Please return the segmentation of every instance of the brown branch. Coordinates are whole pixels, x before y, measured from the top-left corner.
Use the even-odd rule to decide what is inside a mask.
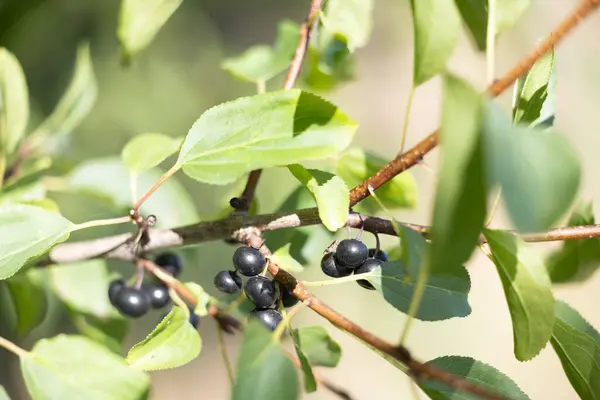
[[[489,86],[486,92],[494,98],[510,87],[518,78],[526,73],[535,63],[539,59],[558,43],[596,9],[600,4],[600,0],[581,0],[578,6],[526,57],[511,69],[502,77]],[[370,195],[368,188],[372,186],[375,190],[397,175],[417,164],[427,153],[437,146],[439,137],[439,129],[432,133],[408,151],[396,157],[374,175],[354,188],[349,195],[351,207]]]
[[[460,377],[442,370],[429,364],[425,364],[413,359],[408,350],[402,346],[396,346],[384,340],[364,329],[336,311],[315,296],[289,273],[279,268],[277,264],[271,261],[268,265],[269,273],[279,282],[292,291],[294,295],[309,307],[337,327],[349,333],[370,345],[394,358],[407,366],[411,375],[418,380],[427,379],[434,380],[452,387],[478,396],[483,399],[494,400],[504,400],[508,398],[489,391]],[[246,236],[241,238],[249,245],[258,248],[267,257],[273,256],[262,240],[259,230],[248,231]]]
[[[312,28],[321,9],[322,4],[322,0],[311,0],[309,7],[308,16],[301,26],[299,40],[282,87],[285,91],[294,87],[301,70],[304,59],[309,45]],[[242,201],[241,207],[236,208],[238,212],[246,212],[250,209],[261,174],[261,170],[255,170],[250,173],[244,190],[240,198]]]

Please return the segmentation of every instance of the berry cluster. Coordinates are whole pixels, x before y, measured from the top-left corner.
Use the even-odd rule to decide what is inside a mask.
[[[143,283],[139,288],[134,286],[128,286],[124,279],[120,278],[112,281],[109,285],[108,296],[111,303],[122,315],[134,318],[138,318],[146,314],[151,308],[156,309],[161,309],[167,306],[170,302],[170,298],[169,291],[162,281],[156,281],[149,283]],[[183,264],[182,260],[177,254],[171,253],[164,253],[157,256],[154,262],[166,272],[176,278],[181,272]],[[190,318],[190,322],[196,327],[198,323],[198,316],[191,312]]]
[[[388,260],[388,256],[384,251],[376,249],[368,249],[366,245],[357,239],[346,239],[339,242],[335,250],[326,252],[321,261],[321,269],[327,275],[334,278],[338,278],[348,276],[352,274],[361,274],[371,272]],[[366,289],[375,290],[372,284],[365,279],[357,280],[357,284]]]
[[[271,307],[278,301],[278,291],[275,281],[259,274],[265,269],[266,260],[259,250],[253,247],[246,246],[237,248],[233,256],[233,265],[236,270],[225,270],[218,272],[214,279],[215,286],[222,292],[229,294],[238,294],[243,289],[246,296],[255,306],[254,310],[250,313],[250,317],[257,318],[269,329],[274,330],[282,320],[281,312]],[[296,304],[298,300],[289,289],[280,286],[279,295],[284,307],[290,307]],[[244,285],[238,273],[248,278]]]

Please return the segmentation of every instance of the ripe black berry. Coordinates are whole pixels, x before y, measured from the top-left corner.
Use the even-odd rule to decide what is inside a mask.
[[[196,328],[198,327],[200,321],[200,317],[191,310],[190,311],[190,315],[189,319],[190,325],[191,323],[193,327]]]
[[[248,279],[245,285],[244,291],[248,299],[258,308],[266,308],[272,305],[276,300],[276,288],[274,282],[263,276],[256,276]]]
[[[259,308],[253,310],[250,314],[250,318],[256,318],[265,326],[273,332],[279,324],[283,319],[283,318],[279,311],[272,309],[257,309]]]
[[[248,246],[244,247],[239,247],[235,252],[233,256],[233,264],[237,271],[246,276],[257,276],[263,269],[266,262],[265,258],[260,251],[255,248]]]
[[[280,295],[283,306],[287,308],[291,307],[295,305],[299,302],[299,300],[288,288],[281,285],[279,286],[280,290]]]
[[[115,300],[115,306],[123,315],[135,318],[141,317],[143,315],[150,309],[150,300],[148,295],[140,290],[132,287],[124,287],[118,294]]]
[[[171,253],[167,252],[161,254],[156,257],[155,262],[158,266],[162,267],[165,271],[174,277],[176,277],[180,274],[183,264],[181,257],[175,253]]]
[[[375,253],[376,249],[372,248],[370,250],[369,248],[368,257],[371,258],[375,258],[380,260],[383,262],[388,262],[389,260],[387,253],[382,250],[380,250],[377,252],[377,256],[375,256]]]
[[[118,294],[126,285],[124,279],[117,279],[110,282],[108,290],[108,297],[112,305],[113,304],[114,305]]]
[[[323,257],[321,261],[321,269],[326,275],[334,278],[338,278],[348,276],[352,273],[352,269],[346,268],[339,265],[336,261],[333,253],[326,253]]]
[[[165,307],[169,303],[170,299],[168,288],[162,285],[147,284],[142,286],[142,290],[147,294],[150,300],[150,304],[152,308],[159,309]]]
[[[374,258],[368,258],[366,262],[361,266],[355,270],[355,274],[361,274],[371,272],[380,267],[383,262],[381,260]],[[362,280],[357,280],[357,283],[363,288],[371,290],[375,290],[375,287],[368,281],[364,279],[360,279]]]
[[[214,279],[214,284],[218,290],[225,293],[232,294],[236,294],[240,292],[242,287],[242,280],[240,276],[234,271],[223,270],[223,271],[218,272]]]
[[[358,268],[365,262],[368,257],[368,249],[366,245],[357,239],[345,239],[339,243],[336,249],[335,256],[337,263],[341,266],[352,269]]]

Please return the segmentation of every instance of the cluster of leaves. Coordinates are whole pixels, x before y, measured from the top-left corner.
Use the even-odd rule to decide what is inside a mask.
[[[494,190],[499,192],[518,232],[545,230],[557,223],[574,203],[580,179],[580,164],[569,142],[554,130],[555,55],[549,52],[516,84],[512,118],[468,83],[445,69],[464,23],[480,51],[486,49],[487,27],[494,26],[496,36],[515,22],[528,5],[528,0],[497,2],[495,13],[488,13],[487,1],[411,0],[414,28],[414,89],[438,75],[444,81],[440,139],[442,160],[434,203],[431,241],[409,228],[397,227],[400,245],[389,252],[397,256],[377,270],[359,277],[368,279],[386,302],[411,317],[426,321],[465,317],[472,311],[468,299],[471,282],[464,265],[484,237],[504,290],[513,325],[515,358],[522,361],[534,358],[550,341],[569,380],[582,399],[593,399],[598,390],[600,335],[570,306],[553,298],[552,283],[581,281],[591,276],[600,262],[600,239],[572,241],[546,259],[514,233],[485,228],[487,205]],[[307,89],[271,91],[230,101],[203,112],[185,136],[175,138],[156,132],[140,133],[125,146],[120,157],[87,160],[53,181],[53,190],[91,195],[106,202],[118,215],[124,215],[137,198],[162,176],[170,177],[143,206],[142,212],[158,213],[161,226],[172,227],[200,220],[190,197],[172,174],[179,170],[196,181],[216,185],[238,184],[252,170],[285,166],[300,183],[279,208],[285,212],[316,205],[324,226],[264,235],[277,263],[290,272],[301,272],[304,264],[311,263],[347,219],[349,210],[348,189],[376,173],[386,162],[379,155],[350,146],[358,125],[334,104],[306,90],[328,91],[354,77],[355,51],[369,41],[373,0],[328,1],[317,15],[300,84]],[[0,192],[0,295],[3,312],[13,332],[23,337],[45,320],[53,302],[63,304],[79,333],[39,340],[31,350],[18,353],[29,393],[34,398],[145,398],[149,391],[148,371],[179,367],[195,359],[201,353],[202,337],[188,322],[188,307],[175,307],[150,334],[123,357],[118,355],[128,324],[109,304],[106,294],[111,275],[105,261],[95,260],[41,270],[33,268],[40,259],[53,259],[52,248],[86,225],[74,223],[61,216],[58,205],[49,199],[44,175],[68,138],[95,103],[96,87],[88,44],[79,47],[73,80],[52,114],[28,136],[28,93],[24,73],[14,55],[0,48],[0,175],[7,178]],[[298,371],[282,347],[282,329],[272,333],[252,321],[246,326],[238,360],[232,398],[299,398]],[[236,78],[257,84],[260,89],[288,68],[300,35],[298,24],[282,21],[273,46],[257,46],[224,61],[222,67]],[[124,62],[132,62],[180,5],[182,0],[123,0],[118,31]],[[306,393],[317,389],[312,367],[336,367],[342,354],[339,346],[321,326],[293,328],[285,322],[301,365]],[[529,399],[512,380],[490,365],[456,355],[436,358],[429,363],[514,399]],[[375,198],[362,202],[354,209],[370,214],[383,210],[415,206],[417,198],[416,184],[410,173],[403,173],[380,187]],[[418,383],[431,399],[454,399],[460,394],[438,382],[425,380]],[[185,283],[199,304],[192,312],[206,317],[209,305],[218,302],[192,281]],[[571,214],[569,225],[592,224],[594,219],[590,204],[583,204]],[[305,165],[327,159],[333,162],[319,170]],[[166,174],[159,166],[176,154],[176,159]],[[386,357],[394,365],[406,373],[406,367]]]

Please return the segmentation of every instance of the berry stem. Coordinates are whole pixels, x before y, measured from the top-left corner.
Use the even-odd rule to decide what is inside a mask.
[[[370,276],[377,275],[373,272],[371,273],[367,273],[356,275],[352,275],[345,277],[336,278],[319,281],[300,281],[304,287],[318,287],[334,285],[346,283],[368,278]]]
[[[88,222],[77,224],[73,227],[71,231],[76,231],[80,230],[94,227],[107,226],[121,224],[126,223],[131,221],[129,216],[121,217],[106,219],[88,221]]]
[[[178,171],[182,167],[178,164],[175,165],[165,172],[153,186],[135,203],[132,209],[132,214],[137,214],[142,204],[156,191],[167,179]]]
[[[217,335],[219,347],[222,359],[225,366],[228,378],[231,386],[233,387],[234,383],[234,379],[232,366],[228,355],[224,339],[223,333],[223,329],[220,324],[216,324],[217,331]]]
[[[174,287],[170,287],[169,290],[169,294],[174,303],[178,306],[183,309],[185,313],[187,318],[189,319],[190,314],[190,310],[188,306],[183,299],[179,296],[178,292]]]
[[[16,344],[2,337],[0,337],[0,347],[4,347],[7,351],[11,352],[17,356],[21,358],[27,357],[31,357],[32,353],[29,352],[16,345]]]

